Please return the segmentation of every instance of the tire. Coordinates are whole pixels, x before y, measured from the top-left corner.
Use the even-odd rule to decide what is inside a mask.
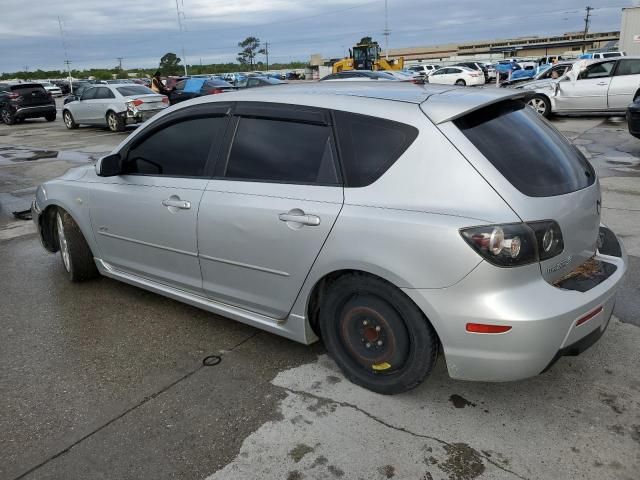
[[[350,274],[340,277],[330,285],[320,306],[319,323],[322,338],[330,355],[340,367],[348,379],[354,383],[377,393],[390,395],[405,392],[418,386],[432,370],[436,362],[439,342],[435,331],[427,319],[414,303],[400,290],[381,279],[365,274]]]
[[[0,118],[1,116],[3,122],[8,125],[12,125],[16,123],[16,119],[15,115],[7,108],[5,107],[0,110]]]
[[[63,113],[63,120],[65,124],[65,126],[69,129],[77,129],[78,125],[75,121],[70,111],[66,110]]]
[[[465,80],[461,79],[460,79],[455,82],[455,85],[462,86],[466,86],[466,84]]]
[[[56,112],[54,112],[49,114],[48,114],[44,117],[47,122],[52,122],[56,120]]]
[[[534,95],[531,99],[527,101],[527,105],[539,114],[547,118],[551,116],[551,107],[548,98],[542,95]]]
[[[112,132],[121,132],[125,130],[125,123],[123,118],[112,111],[109,111],[106,116],[107,124],[109,128]]]
[[[56,225],[56,230],[63,266],[69,277],[72,282],[80,282],[92,279],[99,275],[92,253],[79,227],[70,215],[62,209],[58,209],[55,217]]]

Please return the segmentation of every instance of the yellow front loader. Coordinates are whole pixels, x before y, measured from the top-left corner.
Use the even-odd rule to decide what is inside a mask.
[[[404,67],[404,58],[401,57],[395,60],[389,60],[380,57],[380,48],[377,43],[359,44],[350,49],[350,57],[338,61],[333,64],[333,73],[337,73],[342,71],[355,70],[372,70],[376,71],[393,70],[402,70]]]

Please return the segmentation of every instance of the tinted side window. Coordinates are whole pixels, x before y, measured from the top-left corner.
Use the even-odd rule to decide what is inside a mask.
[[[203,176],[211,145],[217,143],[221,140],[227,121],[227,117],[211,117],[187,120],[172,124],[160,130],[155,132],[129,151],[123,170],[123,174],[131,174],[198,177]]]
[[[640,60],[632,59],[622,60],[619,63],[618,68],[615,75],[618,76],[631,75],[640,74]]]
[[[587,67],[587,69],[580,74],[580,79],[591,79],[598,78],[609,77],[611,73],[616,62],[611,60],[610,62],[606,62],[600,63]]]
[[[88,89],[82,93],[82,95],[81,99],[83,100],[87,100],[94,99],[96,94],[97,94],[98,89],[97,87],[93,87]]]
[[[225,177],[240,179],[287,183],[295,183],[338,184],[338,179],[335,164],[331,139],[331,129],[326,126],[268,119],[240,118],[228,161]]]
[[[349,187],[364,187],[374,182],[388,170],[413,142],[418,135],[418,131],[415,127],[394,121],[358,114],[336,111],[335,115],[337,127],[339,134],[339,143],[345,178],[345,184]]]
[[[115,98],[115,96],[113,92],[108,88],[104,87],[100,87],[96,89],[97,91],[94,97],[92,98],[97,99],[104,99]]]
[[[514,187],[524,194],[533,197],[547,197],[565,194],[585,188],[594,183],[595,179],[594,170],[582,154],[556,130],[544,121],[536,112],[517,101],[507,101],[499,104],[476,111],[455,121],[456,125],[473,144]]]

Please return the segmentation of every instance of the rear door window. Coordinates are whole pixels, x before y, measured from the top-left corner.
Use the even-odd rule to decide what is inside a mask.
[[[633,75],[640,74],[640,59],[624,59],[619,61],[619,64],[615,74],[615,76],[620,76]]]
[[[225,176],[234,179],[280,183],[335,185],[339,183],[335,160],[330,126],[262,118],[251,118],[241,117],[239,122],[227,164]]]
[[[527,196],[536,197],[547,197],[565,194],[585,188],[593,184],[595,180],[595,172],[584,156],[561,134],[540,117],[537,113],[520,101],[507,101],[474,112],[455,121],[456,125],[473,144],[514,187]]]
[[[416,138],[419,132],[416,128],[409,125],[393,121],[359,114],[336,111],[335,116],[346,187],[364,187],[374,182],[389,169],[411,144]]]

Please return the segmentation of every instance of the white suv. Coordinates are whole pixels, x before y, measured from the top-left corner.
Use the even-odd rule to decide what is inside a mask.
[[[428,76],[436,70],[440,68],[439,66],[431,64],[418,64],[420,65],[415,65],[408,67],[408,69],[420,76]]]

